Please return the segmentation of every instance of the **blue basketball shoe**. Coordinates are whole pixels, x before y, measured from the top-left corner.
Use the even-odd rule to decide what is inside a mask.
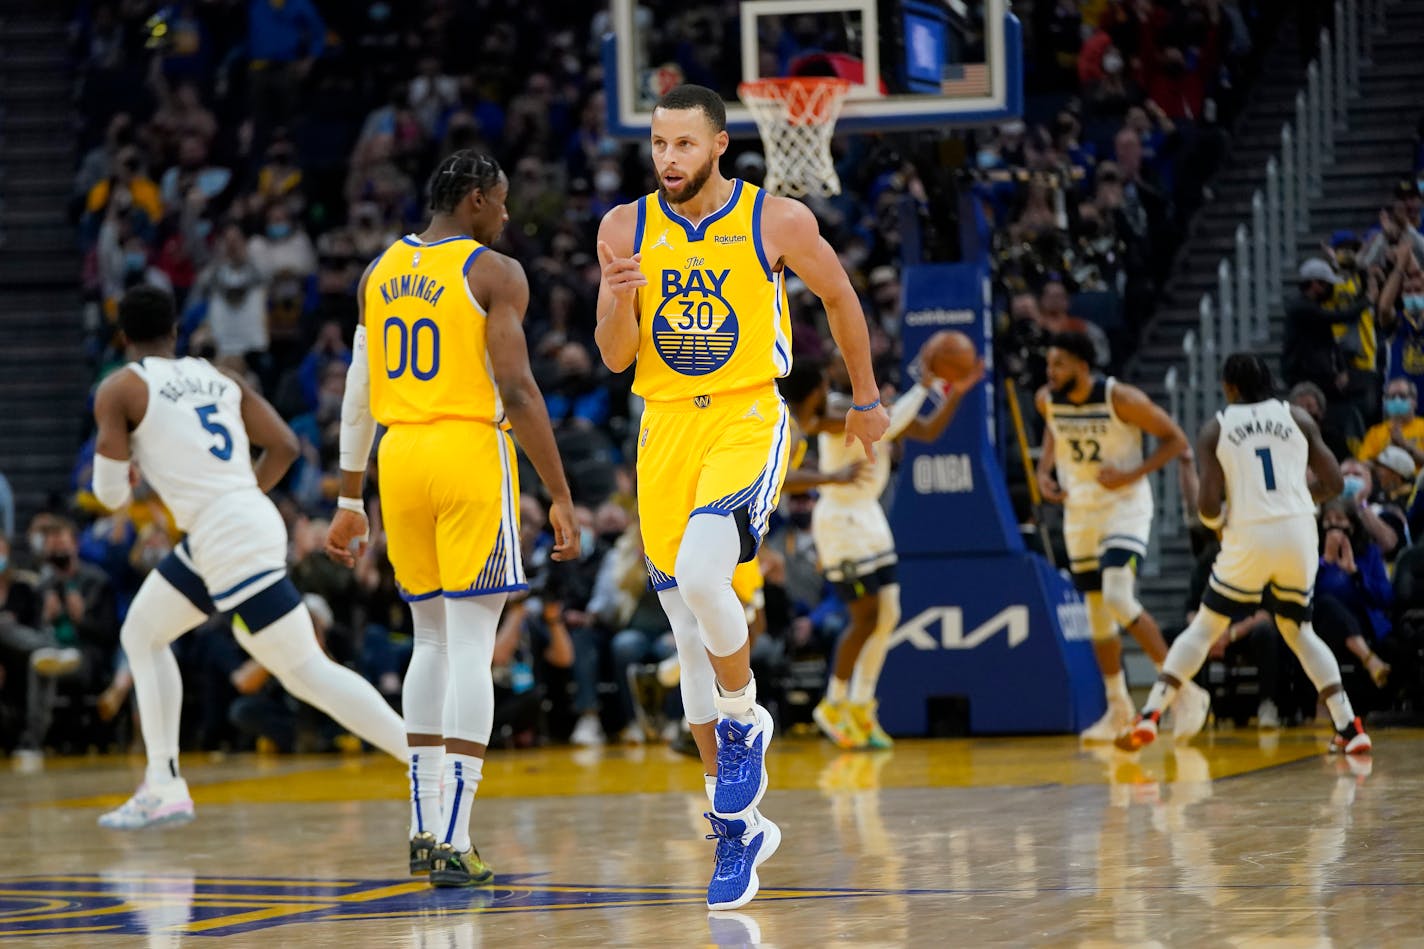
[[[717,814],[727,817],[740,815],[759,804],[769,784],[765,764],[765,753],[774,733],[774,722],[768,711],[760,705],[753,705],[756,721],[746,724],[724,717],[716,725],[718,745],[718,770],[712,808]]]
[[[713,832],[707,838],[717,841],[714,870],[707,892],[707,907],[712,910],[730,910],[739,908],[755,897],[760,886],[756,868],[776,852],[781,842],[781,833],[777,825],[763,816],[753,829],[743,820],[721,818],[708,811],[705,815],[711,824]]]

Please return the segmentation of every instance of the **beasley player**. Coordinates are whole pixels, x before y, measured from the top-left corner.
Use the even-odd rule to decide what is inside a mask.
[[[1319,692],[1337,730],[1330,749],[1351,754],[1369,753],[1372,744],[1342,687],[1340,669],[1329,647],[1315,634],[1311,621],[1314,582],[1319,564],[1319,538],[1315,514],[1316,502],[1336,497],[1344,486],[1340,468],[1308,413],[1275,397],[1270,368],[1255,354],[1238,353],[1224,361],[1221,380],[1228,405],[1202,427],[1196,454],[1200,471],[1199,516],[1205,526],[1221,532],[1221,544],[1196,616],[1173,644],[1136,723],[1118,738],[1118,746],[1131,751],[1155,740],[1162,715],[1205,662],[1210,647],[1232,622],[1256,611],[1265,599],[1274,613],[1276,626]]]
[[[406,750],[399,719],[371,684],[322,653],[309,614],[286,572],[287,534],[280,513],[265,493],[279,482],[297,456],[297,438],[268,402],[237,377],[229,377],[202,359],[175,358],[177,315],[171,295],[144,285],[127,291],[118,306],[118,322],[133,361],[107,378],[96,392],[94,414],[98,429],[93,470],[95,498],[112,510],[130,501],[132,464],[136,464],[187,536],[146,578],[133,600],[120,634],[130,668],[148,761],[144,782],[128,802],[98,819],[103,827],[127,829],[191,820],[194,812],[188,788],[177,769],[183,682],[169,644],[216,612],[232,613],[232,631],[240,646],[274,675],[291,695],[327,713],[340,724],[400,760]],[[249,443],[264,449],[254,466]]]
[[[413,617],[414,645],[402,697],[409,751],[411,874],[428,872],[434,886],[467,886],[492,882],[493,875],[470,840],[470,813],[493,723],[494,697],[491,664],[498,621],[508,593],[528,589],[520,553],[518,520],[519,490],[511,426],[553,499],[549,517],[556,561],[578,558],[580,536],[544,400],[531,374],[523,325],[529,285],[517,261],[489,249],[507,222],[508,181],[494,159],[466,150],[449,155],[435,170],[428,186],[432,220],[423,233],[400,238],[369,266],[358,289],[360,315],[342,410],[341,497],[327,540],[327,555],[351,566],[369,534],[361,490],[377,421],[388,429],[379,448],[379,494],[390,562]]]
[[[1087,335],[1072,332],[1055,335],[1048,346],[1048,383],[1036,394],[1036,407],[1047,422],[1036,474],[1045,500],[1063,503],[1065,544],[1075,584],[1084,597],[1092,629],[1094,651],[1104,681],[1108,706],[1105,716],[1081,734],[1084,741],[1111,742],[1132,722],[1132,705],[1121,663],[1122,648],[1115,625],[1130,632],[1159,669],[1168,651],[1155,619],[1135,599],[1136,564],[1145,556],[1153,513],[1153,496],[1147,476],[1182,455],[1190,447],[1182,428],[1138,389],[1093,372],[1095,349]],[[1188,704],[1179,709],[1174,728],[1179,736],[1195,735],[1204,724],[1210,701],[1206,691],[1190,682],[1185,689]],[[1144,436],[1150,434],[1159,441],[1151,456],[1144,456]]]
[[[858,298],[808,207],[722,175],[717,162],[729,144],[724,103],[711,89],[683,84],[662,97],[652,115],[651,149],[660,190],[609,212],[600,225],[598,247],[602,271],[595,336],[605,363],[613,372],[635,366],[633,390],[646,401],[638,439],[639,513],[649,571],[678,643],[685,712],[704,760],[717,855],[707,901],[710,908],[735,908],[753,898],[758,885],[755,868],[779,846],[780,830],[755,811],[767,787],[764,758],[773,730],[772,718],[756,700],[745,614],[731,587],[735,566],[754,557],[781,492],[790,446],[789,419],[773,381],[791,369],[791,329],[783,273],[789,267],[825,302],[828,322],[849,368],[856,403],[848,414],[845,437],[871,445],[889,425],[871,369],[868,333]]]
[[[825,468],[840,471],[855,468],[855,477],[825,481],[812,515],[812,534],[823,573],[846,601],[851,621],[838,643],[825,697],[813,711],[813,718],[828,738],[842,748],[888,748],[893,744],[877,719],[875,695],[889,640],[900,619],[900,602],[894,539],[880,499],[890,479],[891,459],[887,449],[868,460],[859,444],[846,445],[840,434],[839,418],[848,407],[845,395],[831,394],[820,366],[801,362],[783,382],[782,391],[807,430],[818,432],[818,462]],[[970,375],[954,383],[945,383],[926,375],[896,400],[890,411],[890,426],[881,440],[890,442],[903,438],[933,442],[951,422],[964,395],[983,378],[984,367],[981,359]],[[938,403],[927,416],[919,414],[927,399]]]

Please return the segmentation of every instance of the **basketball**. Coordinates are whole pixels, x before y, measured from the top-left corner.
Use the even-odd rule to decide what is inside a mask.
[[[954,382],[968,377],[974,370],[979,358],[978,353],[969,337],[962,332],[945,330],[935,333],[922,347],[920,355],[923,366],[936,378],[949,382]]]

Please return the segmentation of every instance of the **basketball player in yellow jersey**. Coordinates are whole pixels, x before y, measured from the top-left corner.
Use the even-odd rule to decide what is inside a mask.
[[[379,490],[390,561],[414,620],[414,649],[404,683],[403,705],[410,757],[411,815],[410,869],[438,886],[470,886],[494,879],[470,841],[470,810],[492,725],[494,703],[491,662],[497,624],[507,593],[527,588],[518,539],[519,491],[511,427],[553,498],[549,521],[555,536],[554,560],[577,558],[579,542],[570,495],[543,400],[531,373],[522,323],[529,296],[526,277],[519,263],[487,248],[506,223],[507,180],[494,159],[463,150],[443,160],[429,183],[432,222],[422,234],[402,237],[366,269],[358,295],[361,315],[341,414],[341,495],[326,547],[329,556],[350,566],[360,554],[369,533],[361,491],[377,421],[388,428],[380,446]]]
[[[639,510],[649,571],[677,640],[685,712],[705,764],[717,858],[707,897],[710,909],[736,908],[756,895],[756,867],[779,846],[780,830],[755,810],[767,787],[764,755],[774,730],[771,716],[758,704],[750,667],[746,616],[731,587],[735,566],[754,557],[782,488],[791,440],[787,410],[773,383],[791,367],[790,320],[784,292],[784,271],[791,268],[824,303],[832,334],[848,365],[856,405],[847,415],[845,438],[861,440],[869,451],[888,425],[871,367],[867,329],[857,296],[808,207],[722,175],[717,162],[728,146],[724,102],[708,88],[684,84],[664,95],[653,113],[650,138],[659,191],[609,212],[599,226],[598,249],[603,274],[598,303],[596,338],[605,364],[615,372],[635,365],[633,391],[647,401],[638,438]]]

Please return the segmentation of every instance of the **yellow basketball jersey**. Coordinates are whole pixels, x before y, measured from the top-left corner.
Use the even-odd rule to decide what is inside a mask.
[[[728,203],[695,226],[672,209],[659,193],[638,200],[634,252],[642,254],[641,268],[649,283],[640,293],[640,342],[632,391],[646,399],[660,402],[761,387],[786,374],[791,367],[791,328],[782,272],[773,273],[762,241],[761,219],[766,193],[752,185],[736,179]]]
[[[426,244],[409,235],[394,243],[380,257],[368,277],[364,301],[370,375],[370,403],[373,417],[384,426],[427,423],[448,418],[495,422],[502,421],[503,414],[487,352],[485,314],[468,291],[466,278],[474,259],[487,248],[471,238],[455,237]]]

